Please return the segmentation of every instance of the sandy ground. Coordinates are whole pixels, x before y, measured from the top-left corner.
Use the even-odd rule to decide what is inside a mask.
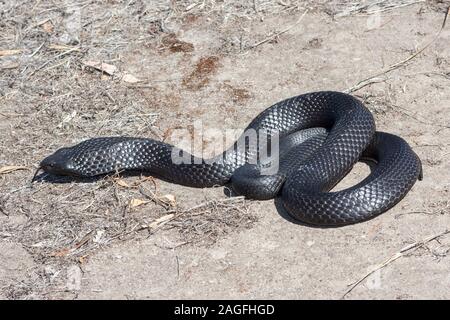
[[[122,1],[0,1],[0,133],[0,291],[0,299],[276,298],[450,299],[450,235],[445,233],[450,224],[450,164],[450,26],[445,27],[436,39],[449,4],[444,1],[366,1],[356,8],[351,1]],[[379,129],[405,137],[423,161],[424,180],[417,183],[403,201],[386,213],[368,222],[340,228],[321,229],[294,224],[277,211],[274,201],[259,202],[225,197],[223,188],[201,190],[183,187],[144,177],[111,177],[91,182],[79,182],[43,176],[31,186],[29,182],[40,160],[58,148],[95,136],[126,135],[150,137],[178,143],[177,131],[191,129],[195,120],[201,120],[205,129],[242,129],[259,111],[287,97],[314,90],[351,90],[353,94],[363,100],[374,114]],[[360,163],[338,187],[348,186],[363,179],[370,170]],[[389,67],[408,59],[388,73]],[[374,74],[375,78],[357,85]],[[348,285],[362,279],[354,288]],[[6,166],[23,166],[6,170]]]

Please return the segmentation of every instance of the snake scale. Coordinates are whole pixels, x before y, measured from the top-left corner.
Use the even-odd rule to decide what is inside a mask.
[[[268,133],[269,138],[275,133],[279,139],[278,171],[270,174],[262,173],[266,164],[261,161],[248,161],[260,158],[259,149],[245,143],[245,148],[239,148],[238,140],[222,154],[210,159],[202,159],[182,151],[192,161],[174,164],[173,157],[175,146],[151,139],[130,137],[106,137],[89,139],[69,148],[61,148],[40,163],[40,168],[51,174],[90,177],[128,170],[145,172],[171,182],[192,187],[209,187],[230,184],[235,192],[250,198],[263,200],[278,197],[289,215],[295,219],[307,224],[326,226],[339,226],[360,222],[371,218],[391,208],[405,196],[417,180],[422,178],[422,169],[420,160],[404,139],[391,134],[376,131],[374,119],[370,111],[357,99],[350,95],[332,91],[322,91],[303,94],[279,102],[268,108],[253,119],[244,132],[251,130]],[[377,164],[364,180],[352,187],[338,191],[330,191],[351,169],[355,163],[362,159],[371,159]]]

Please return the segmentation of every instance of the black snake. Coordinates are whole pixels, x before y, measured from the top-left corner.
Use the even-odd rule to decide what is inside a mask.
[[[40,162],[40,168],[49,173],[82,177],[89,177],[127,170],[143,171],[170,182],[193,187],[208,187],[224,185],[230,183],[236,192],[255,199],[268,199],[278,196],[287,212],[294,218],[308,224],[331,226],[337,226],[364,221],[389,209],[403,198],[422,174],[420,159],[403,139],[394,135],[376,131],[372,114],[359,100],[347,94],[329,91],[323,91],[304,94],[281,101],[263,111],[248,126],[244,133],[251,129],[267,133],[269,137],[279,136],[279,170],[269,175],[262,173],[267,164],[260,160],[259,146],[252,147],[244,137],[239,139],[228,150],[212,159],[203,159],[184,153],[190,161],[175,164],[172,156],[180,151],[171,145],[151,139],[128,137],[109,137],[89,139],[72,147],[60,149]],[[373,159],[377,164],[368,177],[353,187],[335,192],[329,192],[351,169],[356,162],[362,159]]]

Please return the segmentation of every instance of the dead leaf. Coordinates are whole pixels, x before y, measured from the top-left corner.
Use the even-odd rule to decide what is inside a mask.
[[[171,206],[175,206],[176,204],[176,199],[174,195],[170,194],[167,194],[163,196],[159,199],[162,201],[171,205]]]
[[[28,168],[24,166],[16,166],[13,165],[9,166],[5,166],[0,168],[0,174],[5,174],[10,173],[14,171],[21,170],[28,170]]]
[[[131,199],[129,204],[131,208],[134,208],[140,206],[149,202],[149,201],[144,200],[135,198],[136,199]]]
[[[3,56],[7,56],[16,55],[21,53],[25,50],[21,49],[12,49],[10,50],[0,50],[0,57]]]
[[[1,65],[0,64],[0,69],[6,70],[7,69],[14,69],[19,67],[19,63],[14,62],[12,63],[8,63]]]
[[[120,186],[126,188],[130,188],[130,187],[124,180],[120,179],[117,179],[113,181],[115,182],[115,183]]]
[[[65,249],[62,249],[58,251],[51,253],[50,252],[50,256],[55,257],[63,257],[70,253],[71,251],[71,249],[67,248],[63,248]]]
[[[90,255],[83,255],[85,256],[81,256],[78,260],[81,265],[85,264],[86,263],[89,256]]]
[[[129,83],[137,83],[143,81],[137,78],[133,75],[129,74],[125,74],[122,78],[122,81]]]
[[[52,33],[54,29],[54,27],[51,21],[46,21],[46,22],[42,24],[42,27],[44,31],[48,33]]]
[[[69,50],[76,51],[80,52],[81,50],[81,49],[76,47],[60,44],[51,44],[46,47],[52,50],[60,51],[64,52]]]
[[[163,223],[172,219],[175,215],[173,214],[170,214],[163,216],[155,220],[155,221],[148,225],[148,228],[153,229],[160,226]]]
[[[116,66],[98,61],[93,61],[89,60],[91,61],[84,61],[83,64],[87,66],[103,72],[109,75],[112,75],[118,71],[116,70],[118,70]]]

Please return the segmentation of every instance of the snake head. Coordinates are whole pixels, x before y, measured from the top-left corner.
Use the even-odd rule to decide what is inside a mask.
[[[78,172],[75,168],[72,158],[70,155],[69,148],[61,148],[54,153],[42,160],[40,164],[40,168],[46,172],[51,174],[60,175],[79,176]]]
[[[117,172],[126,169],[140,169],[143,164],[143,160],[138,156],[134,156],[139,153],[139,149],[144,147],[143,143],[144,139],[125,137],[104,137],[85,140],[74,146],[60,149],[44,159],[40,164],[40,168],[46,172],[52,174],[87,178]]]

